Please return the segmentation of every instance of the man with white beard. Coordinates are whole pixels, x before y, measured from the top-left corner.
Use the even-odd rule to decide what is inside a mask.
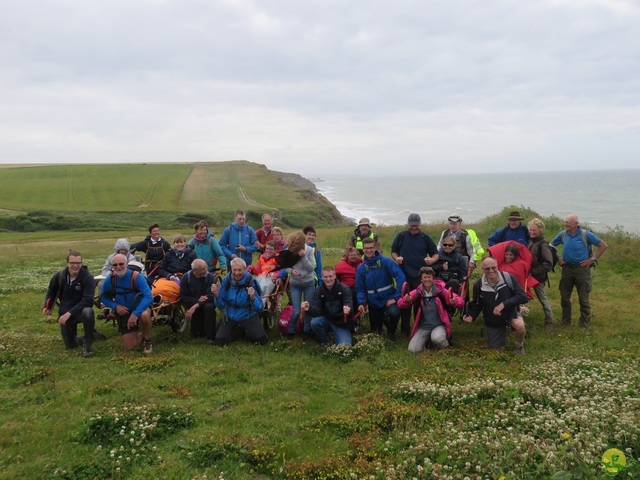
[[[153,301],[153,297],[150,288],[142,274],[128,269],[128,262],[124,255],[118,254],[112,258],[113,271],[106,278],[102,284],[101,293],[101,302],[115,312],[118,318],[119,330],[125,349],[129,350],[137,347],[143,342],[143,354],[152,354],[151,332],[152,324],[150,307]],[[137,332],[140,328],[142,335]]]

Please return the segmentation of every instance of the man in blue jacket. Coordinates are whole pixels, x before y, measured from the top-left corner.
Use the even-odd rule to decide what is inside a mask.
[[[246,262],[240,258],[234,258],[230,263],[231,271],[223,280],[220,285],[213,284],[210,291],[215,295],[217,307],[224,313],[214,341],[214,345],[223,346],[234,341],[237,329],[244,328],[252,341],[264,345],[268,340],[262,323],[259,317],[263,308],[260,286],[250,273],[246,271]]]
[[[235,221],[226,228],[221,235],[219,243],[227,259],[227,263],[236,258],[242,258],[248,266],[252,263],[252,254],[259,249],[257,245],[258,240],[255,232],[253,228],[246,224],[246,213],[242,210],[236,210]]]
[[[101,291],[101,302],[115,312],[118,318],[119,329],[125,348],[130,349],[138,347],[142,341],[144,354],[151,354],[153,350],[151,340],[152,323],[150,307],[153,302],[153,298],[150,287],[143,275],[128,269],[128,262],[124,255],[118,254],[112,258],[112,273],[108,275],[102,284]],[[139,328],[143,332],[141,337],[137,332]]]
[[[508,221],[508,225],[495,231],[488,239],[488,243],[489,247],[507,241],[515,241],[527,247],[530,237],[527,227],[522,224],[523,218],[518,211],[511,211],[507,219]]]
[[[401,297],[402,288],[406,280],[404,274],[400,268],[393,260],[380,254],[376,249],[374,239],[370,237],[363,239],[364,260],[356,270],[356,283],[355,287],[359,313],[364,312],[364,304],[368,305],[372,333],[382,333],[385,313],[388,318],[387,333],[390,337],[394,338],[401,313],[396,301]]]

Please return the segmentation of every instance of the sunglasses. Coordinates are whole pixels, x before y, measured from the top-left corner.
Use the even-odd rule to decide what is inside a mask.
[[[446,247],[452,247],[455,245],[453,244],[444,243],[443,246]]]

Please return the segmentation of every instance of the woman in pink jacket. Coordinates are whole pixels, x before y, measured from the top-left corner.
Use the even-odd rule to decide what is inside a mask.
[[[464,301],[460,296],[445,288],[445,283],[435,277],[435,271],[430,267],[422,267],[419,272],[421,284],[414,290],[402,296],[397,303],[400,308],[410,308],[414,302],[419,302],[408,348],[410,352],[417,353],[424,350],[429,341],[437,348],[448,348],[451,335],[451,319],[446,307],[462,308]]]

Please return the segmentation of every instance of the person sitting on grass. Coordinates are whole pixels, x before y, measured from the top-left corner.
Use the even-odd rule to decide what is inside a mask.
[[[158,224],[154,223],[148,228],[149,234],[143,241],[131,245],[130,251],[132,254],[137,251],[145,253],[144,265],[148,280],[150,284],[157,274],[157,268],[167,252],[171,249],[171,245],[160,236],[160,228]]]
[[[109,274],[102,284],[100,298],[102,303],[113,310],[117,315],[119,330],[125,349],[129,350],[139,347],[142,342],[144,354],[151,354],[153,350],[151,341],[152,323],[150,307],[153,301],[153,297],[149,286],[143,275],[128,269],[128,263],[125,255],[117,254],[112,260],[113,272]],[[141,334],[137,330],[141,330]]]
[[[451,330],[451,319],[447,307],[462,308],[464,304],[463,299],[451,290],[446,288],[443,281],[435,278],[435,271],[430,267],[423,267],[419,270],[421,285],[399,299],[398,304],[399,308],[408,308],[414,303],[418,304],[417,311],[410,338],[408,350],[413,353],[422,352],[429,343],[433,344],[436,348],[446,348],[450,346]]]
[[[447,284],[445,288],[452,288],[455,293],[460,293],[460,285],[467,277],[467,261],[464,256],[459,253],[455,250],[456,246],[456,239],[452,236],[447,236],[442,241],[442,246],[438,253],[438,261],[432,267],[438,278]]]
[[[192,262],[191,270],[183,275],[180,284],[180,299],[186,310],[185,317],[190,320],[191,326],[191,337],[198,338],[206,337],[209,344],[213,344],[216,330],[216,310],[215,299],[211,291],[211,287],[216,281],[216,277],[208,271],[207,263],[201,259],[197,259]]]
[[[211,287],[211,292],[215,295],[217,307],[224,312],[223,319],[215,336],[214,345],[223,346],[232,343],[236,338],[237,330],[244,329],[252,342],[265,345],[268,341],[260,316],[263,308],[260,287],[250,273],[246,271],[246,262],[242,259],[237,257],[230,261],[231,271],[223,280],[220,285],[214,283]]]
[[[82,356],[86,358],[93,356],[92,347],[95,328],[95,320],[93,308],[93,301],[95,290],[95,281],[88,269],[83,263],[82,255],[76,251],[70,251],[67,255],[66,268],[54,274],[50,281],[42,314],[50,316],[58,298],[60,302],[58,309],[58,320],[63,341],[67,349],[72,349],[82,345],[83,349]],[[83,323],[84,337],[77,337],[77,323]]]
[[[275,257],[276,255],[276,245],[274,241],[271,240],[266,243],[263,254],[259,257],[257,265],[254,266],[250,265],[246,269],[252,274],[258,276],[275,272],[278,268]]]
[[[102,275],[106,277],[106,276],[110,274],[112,270],[112,260],[115,255],[120,254],[125,256],[128,262],[134,261],[136,260],[135,256],[130,253],[130,246],[126,238],[121,238],[116,241],[114,248],[114,254],[109,255],[102,269]]]
[[[487,340],[489,348],[495,349],[504,347],[506,343],[506,327],[511,327],[515,333],[515,344],[516,354],[521,355],[525,353],[523,343],[526,333],[526,327],[523,319],[518,313],[518,309],[521,304],[528,302],[529,298],[515,277],[507,272],[502,273],[498,271],[498,263],[494,258],[488,257],[481,262],[483,275],[473,286],[473,300],[469,303],[468,313],[462,316],[465,322],[470,323],[476,319],[478,315],[482,312],[487,330]]]
[[[350,314],[353,306],[351,292],[347,286],[337,281],[334,267],[327,266],[322,269],[322,284],[315,291],[310,301],[303,302],[301,306],[311,317],[311,327],[319,342],[324,345],[330,345],[330,331],[335,335],[335,344],[352,344],[351,331],[353,324]]]

